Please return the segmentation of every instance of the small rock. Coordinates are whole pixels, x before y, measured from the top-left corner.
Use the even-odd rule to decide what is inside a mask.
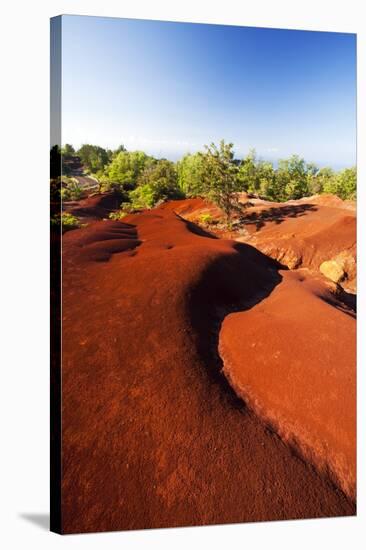
[[[334,282],[337,283],[341,281],[344,278],[345,274],[343,267],[338,263],[334,260],[330,260],[322,263],[319,268],[321,273]]]

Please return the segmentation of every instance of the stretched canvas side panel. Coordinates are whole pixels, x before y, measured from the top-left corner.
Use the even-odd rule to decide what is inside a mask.
[[[61,525],[61,226],[60,222],[61,208],[60,191],[61,177],[61,37],[62,18],[59,16],[51,19],[50,32],[50,144],[50,219],[51,223],[50,236],[50,246],[51,268],[50,279],[51,283],[50,296],[50,344],[51,354],[50,363],[51,367],[50,378],[50,483],[50,530],[60,533],[62,529]]]

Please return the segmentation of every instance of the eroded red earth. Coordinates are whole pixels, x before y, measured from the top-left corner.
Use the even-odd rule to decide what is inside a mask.
[[[214,237],[181,217],[192,205],[180,203],[180,216],[174,205],[126,217],[122,222],[102,220],[90,222],[86,227],[66,233],[63,238],[63,329],[62,528],[65,533],[348,515],[355,514],[354,483],[354,396],[347,391],[354,388],[354,313],[331,292],[323,276],[307,275],[302,283],[297,272],[286,272],[273,260],[249,244]],[[265,414],[267,410],[277,410],[278,390],[291,410],[291,397],[300,398],[290,426],[302,426],[321,439],[323,426],[314,420],[324,414],[324,402],[302,407],[314,398],[311,385],[317,390],[325,386],[331,399],[343,398],[343,409],[328,407],[337,424],[327,432],[327,452],[302,454],[301,444],[295,447],[278,427],[279,419]],[[219,344],[232,351],[231,363],[223,365],[218,353]],[[342,353],[332,351],[335,326]],[[261,407],[256,407],[252,397],[258,391]],[[252,392],[248,401],[249,392],[243,391],[250,377]],[[258,354],[259,342],[266,343]],[[279,348],[281,355],[273,359]]]
[[[252,245],[290,269],[305,267],[319,272],[322,262],[337,261],[345,274],[339,282],[350,293],[356,293],[356,201],[343,201],[334,195],[318,195],[284,203],[276,203],[249,197],[243,193],[241,201],[242,205],[242,222],[234,226],[232,231],[218,229],[214,223],[208,227],[218,235]],[[190,199],[185,201],[173,201],[164,207],[174,210],[188,220],[200,223],[201,215],[209,215],[215,222],[222,218],[222,212],[215,206],[201,199]]]

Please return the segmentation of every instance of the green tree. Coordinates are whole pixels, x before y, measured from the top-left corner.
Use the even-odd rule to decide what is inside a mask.
[[[260,160],[257,168],[259,175],[258,177],[259,181],[259,196],[266,198],[273,198],[272,196],[274,192],[275,180],[275,171],[271,162],[261,161]]]
[[[338,178],[339,176],[340,188],[340,198],[355,200],[357,192],[357,171],[356,167],[355,167],[345,169],[339,173]]]
[[[178,185],[184,194],[191,197],[203,194],[203,157],[201,153],[197,153],[193,154],[186,154],[177,164],[177,171]]]
[[[260,181],[258,169],[258,163],[255,149],[251,149],[246,157],[241,161],[240,166],[238,172],[238,180],[241,185],[241,189],[250,193],[258,193],[260,186]]]
[[[113,154],[116,155],[121,152],[125,152],[127,151],[126,147],[122,144],[120,145],[114,150],[113,149]]]
[[[106,173],[107,177],[111,182],[120,184],[124,189],[131,190],[136,187],[138,178],[145,168],[152,165],[156,162],[153,158],[140,151],[131,152],[123,151],[119,151],[113,159],[106,169]]]
[[[238,179],[238,166],[234,159],[233,144],[231,143],[226,144],[222,139],[218,147],[213,143],[209,146],[205,146],[206,151],[203,155],[203,188],[206,196],[221,208],[225,214],[227,222],[229,224],[233,213],[237,206],[237,193],[240,189],[240,183]]]
[[[308,187],[310,195],[319,194],[323,193],[326,188],[332,185],[332,181],[335,179],[335,175],[332,169],[328,167],[324,167],[317,171],[316,173],[312,172],[308,173]]]
[[[343,200],[348,199],[356,200],[357,175],[356,166],[351,168],[347,168],[337,173],[335,177],[324,188],[324,193],[332,193],[338,196]]]
[[[279,160],[276,175],[275,192],[276,200],[284,201],[294,199],[298,199],[309,195],[308,185],[307,170],[305,161],[297,155],[293,155],[288,159],[283,159]]]
[[[242,190],[251,193],[270,198],[273,191],[274,180],[275,174],[272,163],[257,158],[255,149],[251,149],[247,156],[242,161],[239,168],[238,177]]]
[[[66,156],[71,157],[75,155],[75,151],[74,147],[70,144],[65,144],[63,148],[62,149],[62,155]]]
[[[62,173],[65,175],[70,175],[71,171],[72,171],[72,167],[74,160],[75,154],[75,150],[72,145],[68,144],[65,144],[63,148],[61,149],[62,163]]]
[[[92,173],[96,173],[101,170],[103,170],[109,161],[109,157],[107,152],[104,148],[97,146],[89,144],[84,144],[78,151],[77,153],[81,160],[85,168]]]
[[[171,199],[182,198],[183,195],[177,184],[177,174],[174,164],[168,160],[162,159],[151,165],[147,166],[138,178],[138,184],[135,190],[130,191],[129,196],[131,203],[134,208],[151,208],[159,202]]]

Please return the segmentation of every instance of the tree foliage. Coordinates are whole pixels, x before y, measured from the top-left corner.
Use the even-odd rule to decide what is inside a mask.
[[[182,198],[182,193],[178,187],[177,182],[177,175],[174,163],[164,159],[162,159],[153,164],[148,165],[138,177],[137,186],[134,190],[130,191],[129,196],[131,203],[134,208],[151,208],[161,201],[171,199]]]
[[[87,170],[92,173],[96,173],[103,170],[110,160],[108,153],[104,148],[97,146],[89,144],[85,144],[76,152],[80,158],[82,163]]]
[[[177,170],[178,186],[185,195],[189,197],[200,196],[203,192],[203,186],[202,186],[204,167],[204,161],[202,153],[196,153],[194,154],[186,154],[181,160],[177,162]]]
[[[319,170],[317,169],[312,172],[313,173],[308,174],[308,184],[309,194],[311,195],[323,193],[331,183],[335,177],[335,173],[332,169],[328,167],[324,167]]]
[[[279,160],[275,180],[275,188],[274,193],[276,196],[277,200],[285,200],[298,199],[308,195],[309,193],[307,182],[307,167],[305,161],[297,155],[293,155],[288,159],[283,159]]]
[[[356,199],[357,172],[354,166],[353,168],[348,168],[341,171],[328,180],[324,186],[323,191],[326,193],[332,193],[338,196],[343,199]]]
[[[257,195],[270,197],[274,192],[275,178],[275,174],[272,163],[263,161],[263,160],[257,158],[256,151],[252,148],[247,156],[242,161],[239,168],[238,177],[241,186],[241,190]]]
[[[70,144],[65,144],[61,151],[62,155],[70,157],[75,155],[75,151],[74,147]]]
[[[229,221],[236,204],[238,192],[245,192],[273,201],[285,201],[322,193],[332,193],[343,199],[356,199],[357,172],[355,167],[336,172],[328,167],[320,168],[297,155],[279,160],[276,169],[272,163],[257,157],[256,151],[252,149],[242,160],[234,158],[233,145],[222,140],[218,146],[213,143],[197,153],[184,155],[178,162],[173,163],[165,159],[157,159],[141,151],[127,151],[123,144],[113,150],[107,150],[95,145],[85,144],[76,153],[72,144],[65,144],[61,151],[56,145],[51,151],[51,178],[60,178],[62,161],[62,174],[72,175],[76,156],[80,157],[85,169],[98,177],[100,191],[117,188],[128,201],[142,208],[150,207],[163,200],[180,196],[197,197],[207,197],[221,207]]]
[[[62,184],[61,188],[60,193],[62,200],[67,201],[71,200],[76,201],[82,198],[83,192],[81,187],[78,181],[73,178],[69,178],[64,176],[62,179]]]
[[[116,148],[116,149],[112,151],[112,156],[116,156],[117,154],[121,152],[125,152],[127,151],[126,147],[122,144],[120,145]]]
[[[125,189],[131,190],[135,188],[137,184],[137,181],[144,169],[154,164],[155,160],[141,151],[128,152],[126,151],[119,151],[114,157],[105,171],[106,175],[110,182],[120,184]]]
[[[313,163],[308,163],[298,155],[294,155],[287,159],[280,159],[276,170],[270,162],[265,162],[256,158],[255,151],[251,151],[248,156],[244,158],[240,165],[238,177],[243,190],[274,201],[283,201],[294,200],[320,193],[332,193],[343,199],[356,199],[356,185],[357,177],[355,168],[349,168],[337,173],[328,167],[319,168]]]
[[[203,188],[204,194],[222,209],[229,224],[233,212],[237,204],[237,193],[240,189],[240,182],[238,179],[238,173],[239,169],[237,164],[234,160],[233,143],[226,144],[222,139],[218,147],[213,143],[209,146],[205,146],[206,152],[202,155],[203,163],[203,171],[202,176]]]

